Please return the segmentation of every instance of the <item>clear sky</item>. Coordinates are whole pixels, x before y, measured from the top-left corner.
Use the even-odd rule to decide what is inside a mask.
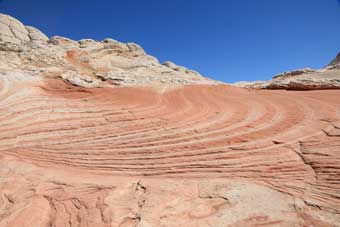
[[[60,35],[77,40],[83,38],[91,38],[99,40],[109,37],[124,42],[137,42],[150,54],[158,58],[161,62],[170,60],[176,63],[196,70],[207,76],[227,82],[231,82],[243,80],[261,80],[268,79],[280,72],[303,67],[321,68],[340,52],[340,0],[163,0],[99,0],[95,1],[67,0],[50,1],[44,0],[0,0],[0,12],[12,15],[28,25],[35,26],[49,36]]]

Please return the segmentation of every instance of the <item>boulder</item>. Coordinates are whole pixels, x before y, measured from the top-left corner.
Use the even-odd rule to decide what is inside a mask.
[[[36,28],[31,26],[25,26],[26,30],[28,31],[28,35],[31,41],[42,41],[47,42],[49,39],[46,35]]]
[[[4,14],[0,14],[0,41],[2,42],[6,42],[18,44],[30,41],[30,39],[28,35],[28,32],[25,27],[21,22],[14,18]]]
[[[34,41],[41,41],[45,42],[49,40],[48,37],[39,30],[31,26],[24,26],[21,22],[14,18],[10,16],[4,14],[0,14],[0,41],[1,45],[7,45],[8,47],[8,43],[13,44],[20,45],[27,42]]]
[[[124,51],[129,51],[129,49],[127,45],[126,44],[113,39],[107,38],[102,41],[103,45],[104,43],[104,48],[108,49]]]
[[[136,55],[146,55],[145,51],[144,50],[142,47],[135,43],[128,43],[126,44],[130,52],[132,52]]]
[[[68,38],[59,36],[54,36],[48,41],[51,43],[55,45],[59,45],[67,47],[72,47],[76,48],[79,47],[79,43],[78,42]]]

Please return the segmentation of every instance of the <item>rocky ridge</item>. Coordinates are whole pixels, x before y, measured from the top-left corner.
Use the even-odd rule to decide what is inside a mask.
[[[0,56],[0,71],[13,70],[19,71],[26,74],[34,74],[35,77],[50,78],[53,76],[60,78],[71,84],[89,88],[98,87],[133,86],[153,86],[157,88],[193,84],[210,84],[217,83],[202,76],[199,73],[168,61],[160,64],[157,59],[149,55],[138,45],[134,43],[124,43],[111,39],[106,39],[100,42],[90,39],[84,39],[77,41],[72,40],[64,37],[56,36],[49,38],[36,28],[29,26],[25,26],[19,21],[7,15],[0,14],[0,50],[3,52]]]
[[[259,89],[275,89],[298,90],[309,90],[332,89],[340,89],[340,52],[335,59],[329,64],[325,67],[319,70],[307,68],[290,71],[279,74],[273,77],[272,80],[267,81],[249,82],[238,82],[233,84],[240,87]]]

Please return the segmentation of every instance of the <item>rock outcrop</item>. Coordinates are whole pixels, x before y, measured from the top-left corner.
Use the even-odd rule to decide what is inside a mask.
[[[327,68],[340,68],[340,52],[336,57],[336,58],[332,60],[330,64],[327,65]]]
[[[110,39],[99,42],[89,39],[77,41],[61,37],[52,37],[46,41],[46,37],[35,29],[19,26],[25,29],[28,39],[20,39],[13,35],[13,42],[8,39],[1,44],[0,61],[0,227],[35,227],[94,226],[98,227],[209,226],[219,227],[256,226],[308,226],[329,227],[340,226],[340,107],[339,90],[303,91],[265,90],[244,89],[219,83],[205,78],[195,72],[168,62],[161,64],[136,44],[126,44]],[[7,16],[1,16],[4,25],[19,24],[16,20]],[[334,71],[326,69],[327,74]]]
[[[282,73],[275,76],[271,80],[267,81],[251,82],[240,82],[233,84],[236,86],[248,88],[261,89],[275,89],[298,90],[317,90],[336,89],[340,89],[340,53],[334,60],[321,70],[316,70],[308,68],[295,70]]]
[[[10,52],[12,58],[7,58],[7,55],[2,55],[0,60],[4,66],[11,65],[18,71],[29,73],[33,71],[35,75],[43,77],[47,74],[52,74],[63,79],[67,82],[76,85],[88,87],[143,86],[154,86],[156,89],[173,87],[191,84],[212,84],[217,82],[202,77],[199,73],[171,63],[160,64],[157,59],[147,54],[138,44],[132,43],[124,43],[111,39],[106,39],[100,42],[90,39],[84,39],[77,41],[62,37],[55,36],[50,39],[36,28],[29,26],[25,26],[19,21],[7,15],[0,14],[0,50]],[[40,73],[35,71],[39,67]]]
[[[310,68],[303,68],[305,69],[300,69],[286,72],[279,74],[273,77],[273,79],[284,79],[300,75],[314,73],[312,72],[316,72],[317,71]]]

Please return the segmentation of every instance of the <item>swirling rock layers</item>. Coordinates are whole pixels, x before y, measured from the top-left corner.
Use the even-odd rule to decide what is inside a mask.
[[[339,223],[339,129],[339,112],[340,104],[338,91],[291,92],[285,91],[249,91],[224,85],[191,85],[161,93],[147,88],[80,88],[56,79],[21,81],[19,75],[1,76],[0,114],[1,118],[1,177],[0,188],[3,198],[0,208],[1,226],[29,226],[33,223],[43,226],[63,226],[67,224],[85,226],[147,226],[176,226],[182,223],[221,226],[279,225],[284,226],[331,226]]]
[[[249,90],[226,85],[209,80],[192,71],[169,62],[160,64],[136,44],[125,44],[109,39],[99,42],[87,39],[78,42],[60,37],[55,37],[47,41],[33,38],[18,42],[6,42],[0,52],[0,227],[31,226],[61,227],[68,226],[121,226],[212,226],[216,227],[237,226],[340,226],[340,117],[339,90],[299,91],[267,90]],[[25,28],[29,37],[35,37],[32,29]]]

